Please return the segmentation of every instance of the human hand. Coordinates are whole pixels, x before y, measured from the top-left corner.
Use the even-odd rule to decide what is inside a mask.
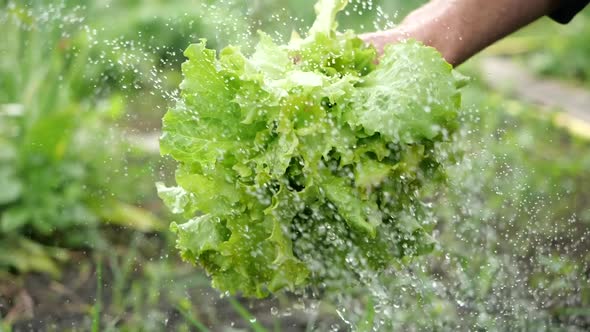
[[[387,45],[396,43],[411,38],[408,32],[400,28],[395,28],[389,30],[366,33],[359,36],[363,41],[367,44],[373,45],[376,49],[379,56],[383,54],[384,50]]]
[[[411,13],[395,29],[364,34],[359,37],[369,44],[373,44],[381,56],[386,45],[394,43],[410,38],[415,39],[429,46],[436,48],[448,62],[455,66],[460,64],[491,44],[539,18],[554,11],[563,2],[559,0],[443,0],[433,0]]]
[[[436,20],[436,15],[440,13],[441,2],[433,1],[409,14],[399,25],[392,29],[362,34],[359,37],[367,43],[373,45],[376,49],[380,57],[388,44],[394,44],[410,38],[418,40],[426,44],[431,41],[429,36],[439,27],[433,26],[432,22]]]

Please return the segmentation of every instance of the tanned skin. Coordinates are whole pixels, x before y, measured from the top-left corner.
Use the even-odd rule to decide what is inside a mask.
[[[433,0],[410,14],[395,28],[390,30],[368,33],[361,36],[366,42],[374,45],[381,54],[386,45],[410,38],[418,40],[439,50],[445,59],[455,67],[491,44],[555,10],[560,5],[560,0]]]

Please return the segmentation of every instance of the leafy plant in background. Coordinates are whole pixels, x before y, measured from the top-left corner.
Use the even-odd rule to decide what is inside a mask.
[[[75,86],[80,82],[87,65],[86,49],[68,47],[71,39],[83,37],[76,34],[79,22],[75,12],[63,12],[60,6],[23,7],[11,2],[6,7],[0,18],[0,26],[6,36],[0,48],[0,159],[0,269],[12,268],[23,272],[32,270],[59,273],[53,261],[65,258],[65,252],[58,247],[93,247],[101,240],[97,230],[101,219],[152,230],[155,224],[150,214],[122,202],[121,199],[135,201],[146,187],[136,186],[136,191],[122,190],[140,175],[127,176],[119,173],[126,168],[131,146],[125,144],[118,131],[110,129],[122,111],[122,101],[116,97],[98,101],[75,97]],[[110,143],[113,137],[117,137],[117,144]]]
[[[424,182],[442,183],[441,163],[448,157],[442,144],[456,128],[460,98],[457,86],[463,82],[455,77],[451,68],[435,50],[412,41],[389,47],[378,66],[373,65],[377,55],[350,31],[337,35],[335,18],[348,1],[323,0],[316,3],[318,17],[305,40],[295,37],[288,46],[278,46],[264,33],[252,57],[246,57],[235,47],[224,48],[216,60],[215,51],[206,49],[204,43],[191,45],[185,53],[189,60],[183,66],[182,100],[165,115],[161,151],[181,162],[175,175],[179,187],[169,188],[159,185],[160,195],[173,211],[191,220],[172,229],[178,234],[177,245],[184,259],[201,264],[212,277],[214,286],[228,292],[261,297],[283,288],[293,289],[308,284],[341,288],[358,274],[381,270],[400,259],[430,251],[433,245],[427,231],[429,220],[418,195]]]
[[[169,91],[177,87],[180,80],[179,74],[180,64],[184,59],[182,52],[188,42],[195,42],[202,38],[207,38],[214,46],[218,40],[239,42],[243,44],[248,40],[249,22],[237,1],[230,0],[220,4],[216,1],[193,0],[189,1],[169,1],[157,0],[146,3],[141,1],[126,0],[114,2],[87,1],[81,9],[84,13],[85,23],[90,31],[90,38],[84,38],[73,41],[74,45],[89,48],[88,56],[93,65],[89,67],[84,76],[84,84],[77,87],[80,94],[98,93],[107,95],[111,92],[124,92],[132,96],[145,89],[161,95],[162,90]]]
[[[540,73],[546,75],[555,76],[576,81],[590,83],[590,40],[590,7],[583,11],[570,23],[565,31],[556,31],[550,35],[543,37],[542,43],[529,54],[527,63]]]
[[[522,30],[491,47],[491,51],[501,55],[518,55],[530,69],[542,75],[554,77],[580,83],[587,84],[590,80],[590,65],[587,60],[590,56],[589,38],[590,34],[590,6],[579,13],[568,25],[561,25],[548,18],[542,19],[528,26]]]

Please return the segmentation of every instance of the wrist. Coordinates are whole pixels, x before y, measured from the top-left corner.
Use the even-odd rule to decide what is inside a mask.
[[[426,45],[434,48],[439,51],[446,61],[453,65],[457,65],[464,61],[464,54],[463,50],[465,50],[464,39],[458,31],[450,26],[447,22],[439,18],[434,18],[422,21],[405,21],[397,28],[402,32],[406,39],[411,38],[419,41]]]

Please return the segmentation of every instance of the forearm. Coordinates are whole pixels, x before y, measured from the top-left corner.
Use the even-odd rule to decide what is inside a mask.
[[[450,63],[457,65],[496,41],[543,16],[549,13],[559,4],[559,0],[435,0],[409,15],[400,25],[400,29],[406,34],[438,49]]]
[[[374,44],[381,53],[385,45],[409,38],[413,38],[438,49],[446,60],[454,65],[460,64],[475,54],[496,41],[541,17],[553,11],[559,4],[561,0],[434,0],[407,16],[399,26],[391,30],[372,33],[362,36],[366,41]]]

